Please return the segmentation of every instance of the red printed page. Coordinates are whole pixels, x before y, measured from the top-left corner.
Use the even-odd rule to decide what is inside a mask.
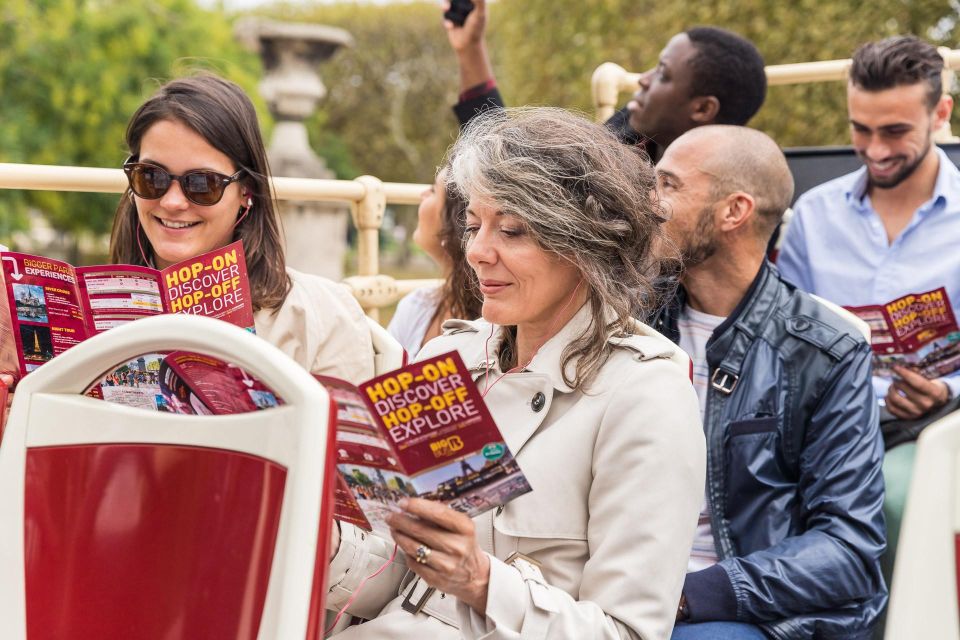
[[[260,381],[239,367],[209,356],[183,351],[170,353],[161,364],[160,373],[161,392],[168,403],[176,409],[181,409],[185,406],[192,407],[196,413],[211,413],[217,415],[224,415],[256,411],[280,405],[283,401]]]
[[[60,353],[86,339],[88,334],[77,284],[77,277],[73,266],[60,261],[14,252],[5,252],[1,255],[6,302],[9,308],[10,329],[17,352],[17,359],[21,375],[27,374]]]
[[[131,265],[97,265],[99,266],[79,267],[76,270],[80,283],[80,292],[92,335],[140,318],[164,313],[163,299],[161,292],[159,271],[151,268]]]
[[[340,521],[349,523],[368,531],[373,529],[371,524],[353,493],[338,465],[334,489],[334,503],[333,518]]]
[[[0,379],[0,442],[2,442],[2,438],[5,427],[7,411],[6,407],[8,398],[9,390],[6,384]]]
[[[874,354],[874,374],[886,377],[893,377],[893,365],[904,365],[915,369],[930,379],[949,374],[960,368],[960,333],[950,300],[944,287],[925,292],[908,294],[885,304],[862,307],[847,307],[856,315],[868,322],[871,328],[871,344]]]
[[[399,458],[400,466],[408,473],[419,496],[444,502],[472,517],[532,490],[505,442],[458,353],[452,352],[412,364],[371,380],[360,387],[363,398],[380,425],[382,433]]]
[[[417,495],[410,479],[399,465],[396,454],[380,433],[357,387],[338,379],[325,376],[314,376],[324,385],[337,407],[336,459],[342,482],[335,496],[336,501],[334,517],[366,529],[388,534],[390,530],[384,519],[397,508],[397,503],[400,499]]]
[[[254,330],[253,305],[242,243],[238,241],[224,247],[171,266],[160,272],[166,311],[173,313],[191,313],[224,320],[246,329]]]
[[[21,370],[16,342],[14,335],[13,328],[4,276],[4,270],[0,267],[0,374],[8,374],[17,379],[21,376]]]

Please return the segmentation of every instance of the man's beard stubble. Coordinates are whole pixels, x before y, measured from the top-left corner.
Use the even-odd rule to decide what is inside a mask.
[[[868,186],[883,189],[892,189],[898,186],[913,174],[931,151],[932,145],[930,138],[928,137],[926,145],[921,153],[917,155],[913,162],[904,166],[896,173],[889,178],[881,181],[876,180],[871,173],[868,166],[867,172]],[[862,156],[858,153],[861,159],[864,160]]]
[[[685,269],[696,266],[706,261],[716,252],[717,248],[715,225],[713,210],[714,202],[699,211],[696,226],[692,233],[684,239],[684,244],[679,248],[682,262],[682,268]]]

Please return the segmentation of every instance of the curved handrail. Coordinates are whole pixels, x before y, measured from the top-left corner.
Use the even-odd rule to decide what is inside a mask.
[[[279,200],[349,202],[354,222],[359,231],[358,252],[358,275],[344,281],[364,309],[374,316],[379,307],[395,303],[404,295],[419,287],[439,284],[439,280],[398,280],[379,273],[378,236],[386,204],[417,204],[420,200],[420,194],[430,185],[407,183],[383,182],[372,176],[362,176],[354,180],[341,180],[276,177],[271,180],[275,198]],[[121,169],[4,163],[0,163],[0,189],[16,189],[107,193],[123,193],[127,186],[127,180]]]
[[[591,84],[596,120],[602,123],[610,118],[618,106],[620,92],[634,91],[642,74],[628,71],[616,63],[605,62],[597,67],[592,76]],[[765,67],[768,85],[782,85],[845,80],[852,61],[848,59],[769,65]],[[960,49],[954,50],[944,47],[938,49],[944,60],[944,70],[943,85],[945,94],[952,90],[955,69],[960,69]],[[954,139],[948,122],[944,127],[936,132],[936,140],[941,142]]]

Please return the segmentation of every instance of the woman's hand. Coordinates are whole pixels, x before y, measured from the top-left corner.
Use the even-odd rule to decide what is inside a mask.
[[[474,524],[469,517],[437,502],[415,498],[400,501],[402,512],[391,514],[387,519],[394,540],[406,554],[408,567],[432,587],[456,597],[481,615],[485,615],[490,571],[490,560],[477,543]],[[425,562],[418,562],[418,549],[422,546],[427,553],[419,556]]]

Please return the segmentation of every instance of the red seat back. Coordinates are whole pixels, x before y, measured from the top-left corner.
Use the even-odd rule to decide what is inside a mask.
[[[28,635],[31,640],[62,638],[137,638],[141,640],[180,638],[231,638],[253,640],[257,636],[273,558],[286,473],[281,465],[244,453],[178,445],[114,444],[32,448],[27,450],[25,498],[25,555]]]

